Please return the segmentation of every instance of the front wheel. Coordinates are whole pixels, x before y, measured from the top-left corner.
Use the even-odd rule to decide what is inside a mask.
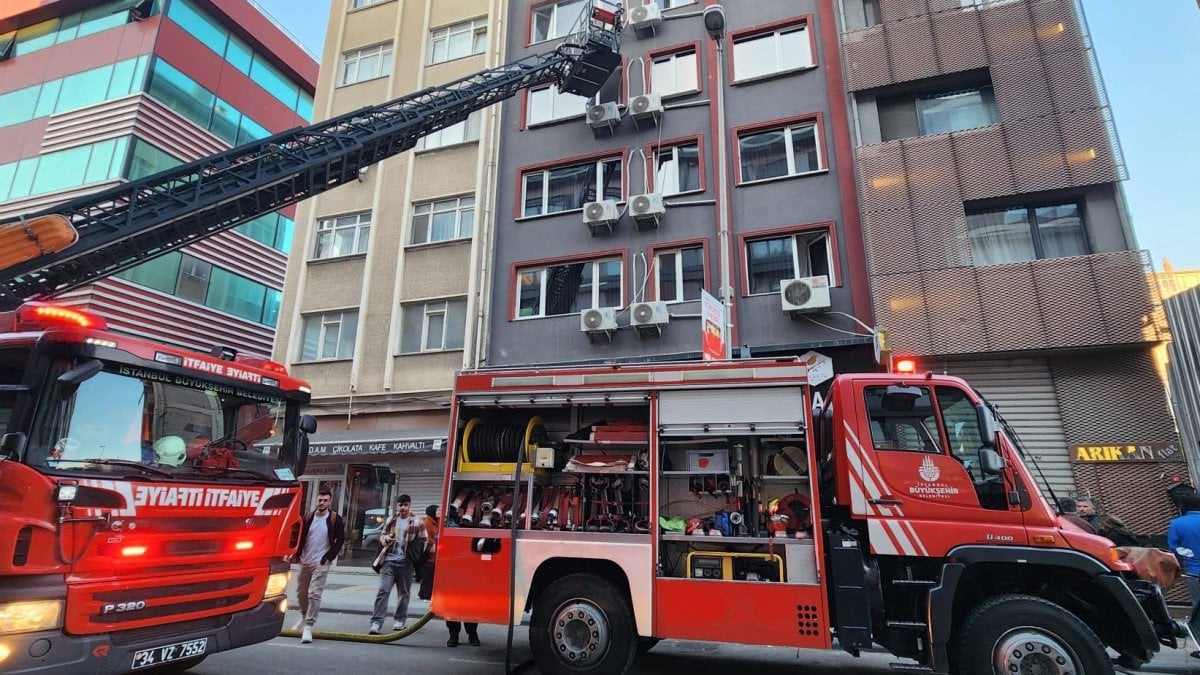
[[[543,673],[561,674],[621,675],[630,669],[637,651],[638,641],[629,600],[608,580],[589,574],[571,574],[553,583],[539,596],[534,606],[530,627],[530,643],[535,661]]]
[[[991,673],[1006,675],[1013,673],[1044,673],[1048,675],[1112,675],[1114,669],[1103,645],[1088,625],[1061,606],[1037,597],[1022,595],[1007,595],[989,599],[970,612],[958,633],[957,645],[959,672],[972,675]]]

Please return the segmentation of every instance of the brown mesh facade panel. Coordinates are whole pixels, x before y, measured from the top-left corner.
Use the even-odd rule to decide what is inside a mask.
[[[1093,84],[1091,66],[1086,54],[1080,51],[1070,51],[1045,55],[1044,70],[1053,102],[1053,109],[1059,112],[1068,112],[1094,109],[1097,103],[1097,89]]]
[[[1107,139],[1115,137],[1108,108],[1065,113],[1060,117],[1065,158],[1072,184],[1082,185],[1123,180],[1125,176],[1123,160],[1118,147],[1109,143]]]
[[[863,218],[865,239],[868,245],[868,263],[871,274],[879,276],[919,270],[920,266],[914,227],[910,210],[904,209],[895,211],[878,211],[865,214]]]
[[[1071,185],[1066,169],[1066,163],[1062,149],[1062,138],[1057,118],[1041,117],[1014,121],[1006,124],[1008,147],[1011,156],[1015,180],[1019,192],[1031,192],[1054,189]]]
[[[914,207],[962,201],[959,174],[955,169],[953,138],[947,133],[903,140],[901,147],[904,165],[908,176],[909,199]]]
[[[1010,120],[1017,120],[1029,117],[1048,115],[1054,111],[1046,65],[1041,59],[1025,59],[994,64],[990,71],[996,97],[997,106],[1001,119]]]
[[[1032,267],[1026,264],[1010,264],[975,268],[981,299],[985,302],[984,323],[990,349],[995,349],[995,345],[1003,345],[1005,349],[1014,351],[1042,348],[1046,342],[1045,326],[1036,317],[1036,305],[1029,290],[1035,287]]]
[[[1152,268],[1144,253],[1131,251],[1112,254],[1099,258],[1094,263],[1094,275],[1097,295],[1101,304],[1110,338],[1113,342],[1131,343],[1141,341],[1153,342],[1166,339],[1168,335],[1165,316],[1156,285],[1146,283],[1145,273]]]
[[[907,183],[910,179],[905,163],[903,149],[897,142],[858,148],[855,158],[859,168],[859,185],[864,211],[892,210],[909,207]]]
[[[982,306],[977,277],[969,267],[929,271],[925,276],[925,286],[930,313],[930,332],[933,351],[940,354],[984,352],[988,347],[986,335],[982,328]]]
[[[923,269],[935,269],[949,267],[960,267],[971,264],[969,244],[962,207],[957,204],[939,204],[941,205],[921,206],[914,208],[914,220],[919,259]]]
[[[988,60],[982,27],[978,12],[943,12],[932,16],[932,23],[940,65],[943,72],[956,72],[981,68],[987,66]]]
[[[1040,260],[1030,263],[1034,273],[1039,319],[1043,323],[1047,339],[1045,346],[1050,348],[1105,343],[1108,339],[1103,315],[1094,285],[1089,258],[1085,256]]]
[[[934,57],[933,34],[930,18],[925,16],[907,19],[887,25],[885,32],[887,39],[892,72],[895,81],[906,81],[926,78],[939,74],[940,68]],[[896,58],[903,54],[906,58]]]
[[[929,321],[929,312],[926,307],[925,292],[919,274],[896,274],[873,278],[875,314],[877,321],[888,329],[893,351],[915,354],[932,354]]]
[[[1036,52],[1035,28],[1028,3],[1024,2],[998,3],[981,6],[978,11],[982,20],[986,43],[992,63],[1027,58],[1032,53]]]
[[[955,148],[956,168],[959,172],[963,201],[976,200],[1003,194],[1014,194],[1017,190],[1005,142],[1005,130],[1001,125],[959,132],[950,135]]]
[[[844,70],[850,90],[859,90],[882,86],[893,82],[883,26],[876,26],[844,35],[842,41],[843,58],[845,62]]]
[[[1167,403],[1164,383],[1158,375],[1149,349],[1117,351],[1105,351],[1101,360],[1095,353],[1052,357],[1050,361],[1067,444],[1164,443],[1180,444]]]
[[[1125,522],[1133,532],[1143,535],[1164,535],[1171,519],[1178,515],[1166,494],[1166,487],[1161,477],[1163,473],[1187,475],[1187,463],[1130,462],[1126,463],[1074,463],[1072,467],[1078,494],[1092,497],[1098,501],[1102,511],[1114,514]]]

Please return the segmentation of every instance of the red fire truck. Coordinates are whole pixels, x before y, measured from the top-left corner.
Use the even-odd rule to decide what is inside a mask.
[[[287,606],[288,565],[282,557],[294,551],[300,534],[301,490],[299,483],[315,418],[300,413],[310,396],[309,388],[276,363],[223,350],[208,354],[157,344],[108,331],[102,318],[66,307],[32,302],[0,315],[0,534],[0,671],[117,673],[167,664],[187,668],[211,653],[272,638],[279,633]],[[269,452],[258,447],[278,435]]]
[[[803,363],[795,360],[732,361],[473,370],[458,374],[453,403],[452,451],[448,456],[445,509],[460,522],[441,531],[432,611],[451,619],[506,624],[531,611],[529,637],[536,664],[545,673],[622,673],[639,653],[664,637],[820,649],[838,647],[855,655],[876,644],[903,659],[898,669],[945,673],[1112,673],[1109,647],[1128,665],[1149,661],[1162,645],[1174,645],[1184,629],[1169,618],[1160,588],[1135,576],[1106,538],[1086,533],[1060,518],[1027,469],[1019,441],[983,398],[959,378],[926,374],[849,374],[836,376],[823,400],[815,403]]]

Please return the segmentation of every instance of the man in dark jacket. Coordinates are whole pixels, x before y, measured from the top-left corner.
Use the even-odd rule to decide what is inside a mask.
[[[330,508],[332,496],[328,489],[321,489],[318,493],[316,510],[306,515],[302,528],[298,551],[300,570],[298,586],[298,603],[302,617],[297,628],[303,626],[302,643],[312,643],[312,628],[319,613],[322,594],[330,567],[344,543],[344,520]]]

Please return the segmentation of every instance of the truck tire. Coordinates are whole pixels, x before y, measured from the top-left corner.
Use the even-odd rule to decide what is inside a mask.
[[[963,623],[956,636],[957,670],[963,674],[980,675],[987,673],[1003,674],[1032,672],[1065,675],[1112,675],[1114,668],[1103,645],[1089,626],[1062,606],[1034,596],[1022,595],[1005,595],[988,599],[972,610]]]
[[[608,580],[589,574],[573,574],[562,578],[550,585],[538,598],[534,605],[530,626],[530,643],[535,662],[543,673],[553,674],[621,675],[630,669],[637,651],[638,637],[629,600]]]

